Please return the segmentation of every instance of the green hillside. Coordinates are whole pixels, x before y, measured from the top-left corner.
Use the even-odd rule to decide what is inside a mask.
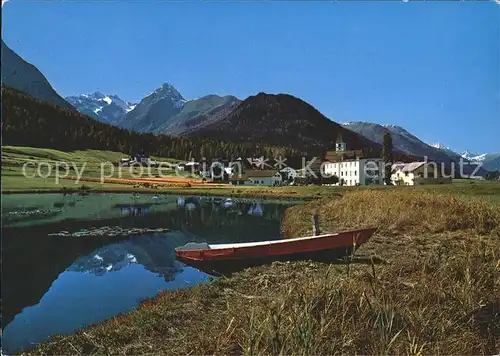
[[[209,158],[224,157],[252,157],[256,155],[265,155],[272,150],[288,157],[300,155],[293,147],[274,147],[264,142],[234,141],[218,140],[205,137],[177,137],[147,133],[139,133],[119,128],[97,121],[82,114],[57,107],[46,103],[10,88],[2,87],[2,131],[3,145],[36,147],[41,148],[51,148],[66,151],[90,149],[105,151],[122,152],[126,154],[143,153],[164,157],[170,157],[183,160],[205,157]]]

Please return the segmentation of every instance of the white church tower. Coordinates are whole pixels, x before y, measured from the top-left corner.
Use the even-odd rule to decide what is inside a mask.
[[[336,151],[339,152],[343,152],[347,150],[346,143],[343,141],[342,136],[340,133],[339,134],[336,141]]]

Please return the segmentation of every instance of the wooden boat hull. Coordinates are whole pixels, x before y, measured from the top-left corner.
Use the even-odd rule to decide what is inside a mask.
[[[176,256],[178,260],[190,266],[212,275],[226,275],[245,268],[271,263],[275,261],[287,261],[308,260],[330,262],[352,254],[373,235],[377,228],[369,228],[324,235],[301,238],[272,241],[267,242],[227,245],[212,245],[217,248],[203,249],[176,249]]]

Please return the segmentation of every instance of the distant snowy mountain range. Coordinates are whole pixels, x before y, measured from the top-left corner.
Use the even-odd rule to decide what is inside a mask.
[[[241,140],[251,138],[256,139],[263,135],[273,136],[272,129],[288,124],[292,115],[297,122],[302,122],[306,125],[310,120],[310,114],[305,114],[308,104],[299,100],[293,100],[283,95],[269,95],[262,93],[254,97],[247,98],[244,102],[233,96],[208,95],[194,100],[186,100],[172,84],[165,83],[137,103],[127,102],[118,96],[97,92],[64,98],[57,94],[43,74],[34,66],[27,62],[13,51],[2,40],[2,85],[16,89],[36,98],[70,110],[76,110],[100,121],[135,131],[161,133],[173,135],[199,135],[205,133],[218,134],[223,139],[232,139],[234,129],[246,123],[247,131],[238,133],[237,137]],[[443,161],[457,161],[461,158],[473,162],[480,162],[485,170],[500,170],[500,153],[487,153],[479,154],[466,151],[460,154],[441,143],[427,144],[400,126],[394,125],[382,125],[365,122],[349,122],[341,125],[346,129],[354,132],[380,145],[385,133],[391,132],[395,149],[402,153],[415,156],[426,157],[430,160]],[[284,116],[284,109],[276,110],[275,105],[289,108]],[[274,127],[269,127],[269,120],[277,120]],[[321,130],[316,129],[311,135],[316,137]],[[261,126],[255,127],[257,121]]]
[[[106,95],[98,92],[88,94],[84,94],[77,96],[72,96],[66,97],[66,100],[76,108],[80,112],[96,119],[100,121],[115,124],[127,113],[133,110],[137,104],[130,103],[123,100],[116,95]]]
[[[439,143],[429,145],[444,152],[453,154],[463,158],[464,159],[472,162],[476,162],[481,163],[483,168],[487,170],[492,171],[500,170],[500,153],[486,153],[480,154],[471,152],[467,150],[459,154],[454,151],[449,147],[443,144]]]
[[[425,157],[429,160],[442,161],[442,162],[453,161],[458,162],[461,158],[467,161],[472,162],[481,163],[481,168],[491,171],[500,170],[500,153],[477,154],[466,151],[460,154],[445,145],[440,143],[428,144],[424,142],[400,126],[394,125],[382,125],[374,123],[362,122],[348,122],[341,125],[360,134],[377,143],[382,144],[384,134],[388,132],[392,134],[393,145],[396,149],[404,153],[417,156]]]
[[[100,121],[136,131],[145,132],[167,133],[173,135],[182,135],[195,128],[207,124],[220,115],[227,112],[241,101],[235,97],[229,96],[208,95],[194,100],[186,100],[172,84],[166,83],[145,97],[137,104],[124,101],[116,95],[106,95],[99,92],[68,97],[65,99],[82,113],[95,118]]]
[[[465,159],[467,159],[473,161],[482,162],[486,160],[490,154],[482,154],[472,153],[468,151],[466,151],[461,154],[461,156]]]
[[[165,83],[143,99],[137,104],[124,101],[116,95],[106,95],[99,92],[69,97],[65,99],[81,112],[104,122],[136,131],[162,133],[173,135],[191,135],[214,123],[220,122],[232,112],[241,102],[238,98],[231,96],[208,95],[194,100],[186,100],[172,84]],[[404,154],[425,157],[429,160],[448,162],[453,161],[457,162],[462,158],[467,161],[474,162],[481,162],[483,167],[487,170],[495,170],[500,169],[500,154],[477,154],[466,151],[460,154],[441,143],[427,144],[400,126],[394,125],[383,125],[366,122],[349,122],[341,124],[343,127],[363,136],[376,143],[381,144],[385,133],[391,133],[395,149]]]
[[[360,134],[377,143],[382,144],[383,136],[387,133],[391,134],[394,148],[405,154],[426,157],[430,160],[445,161],[455,160],[459,159],[458,155],[443,151],[427,144],[400,126],[394,125],[382,125],[374,123],[362,122],[349,122],[341,124],[346,128]]]

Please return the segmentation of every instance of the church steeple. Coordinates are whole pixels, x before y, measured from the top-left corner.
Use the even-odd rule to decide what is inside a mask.
[[[337,137],[336,144],[336,151],[339,152],[343,152],[347,150],[346,144],[343,140],[340,131]]]

